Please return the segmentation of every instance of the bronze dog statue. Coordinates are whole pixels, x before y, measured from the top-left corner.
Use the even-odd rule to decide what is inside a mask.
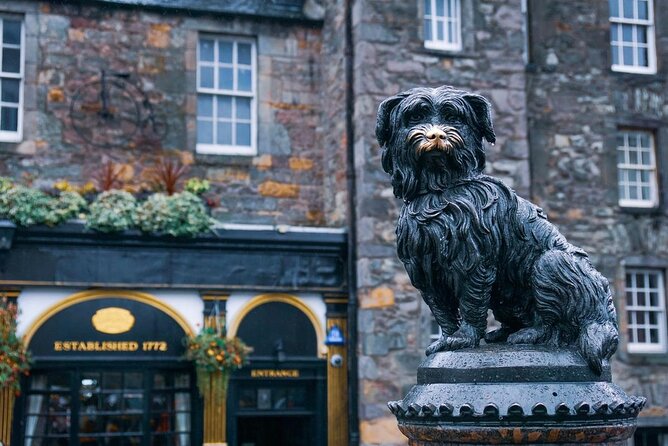
[[[395,195],[404,200],[396,231],[398,255],[404,265],[413,284],[421,293],[442,330],[442,336],[428,347],[426,353],[479,346],[479,341],[524,344],[575,345],[593,370],[600,374],[603,362],[608,360],[617,348],[618,338],[616,316],[608,281],[594,269],[584,251],[568,243],[539,207],[520,197],[500,180],[483,174],[485,163],[484,139],[491,143],[495,142],[490,103],[481,96],[444,86],[439,88],[415,88],[388,98],[380,105],[377,116],[376,135],[382,150],[382,167],[390,175]],[[485,335],[488,308],[502,327]]]

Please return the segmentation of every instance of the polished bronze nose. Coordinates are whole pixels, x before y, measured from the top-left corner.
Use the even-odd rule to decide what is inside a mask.
[[[444,140],[446,139],[446,133],[441,130],[437,128],[432,127],[426,134],[426,138],[429,140],[433,140],[437,139]]]

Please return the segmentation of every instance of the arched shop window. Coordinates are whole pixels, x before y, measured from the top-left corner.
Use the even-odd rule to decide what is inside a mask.
[[[192,364],[183,360],[184,348],[183,337],[191,331],[186,321],[172,309],[153,296],[139,292],[91,291],[73,295],[45,312],[28,332],[26,336],[35,361],[19,404],[21,443],[26,446],[59,445],[164,445],[187,446],[198,443],[201,418]]]
[[[265,358],[306,357],[317,356],[318,351],[317,338],[314,326],[305,313],[295,306],[281,302],[268,302],[253,309],[244,317],[237,332],[238,336],[254,349],[252,356]]]

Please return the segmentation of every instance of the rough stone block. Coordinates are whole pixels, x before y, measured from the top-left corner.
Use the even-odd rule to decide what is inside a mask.
[[[360,305],[363,308],[377,308],[391,306],[395,304],[395,297],[394,292],[391,288],[384,286],[376,287],[368,293],[365,293],[360,296],[361,300]]]
[[[268,196],[278,198],[295,198],[299,196],[300,185],[294,184],[282,183],[274,181],[269,180],[260,184],[258,190],[259,194],[263,196]]]

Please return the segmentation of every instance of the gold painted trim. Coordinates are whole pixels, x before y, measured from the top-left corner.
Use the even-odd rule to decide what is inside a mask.
[[[348,299],[346,298],[326,298],[324,299],[325,303],[331,304],[344,303],[348,303]]]
[[[122,298],[139,302],[153,307],[161,311],[171,317],[184,331],[189,336],[195,335],[187,321],[179,312],[156,297],[150,294],[142,292],[129,290],[88,290],[73,294],[54,305],[41,314],[26,331],[23,337],[25,345],[29,346],[31,339],[40,327],[49,319],[61,311],[67,308],[82,302],[106,298]]]
[[[20,295],[20,291],[18,290],[0,290],[0,298],[16,298]]]
[[[322,348],[324,345],[325,333],[321,323],[316,315],[311,308],[300,299],[293,295],[281,293],[273,293],[271,294],[264,294],[256,296],[250,299],[238,313],[235,318],[230,324],[228,331],[228,337],[232,337],[236,336],[239,327],[244,318],[254,309],[264,304],[272,302],[279,302],[291,305],[303,312],[308,318],[312,324],[315,330],[317,339],[317,350],[316,355],[323,358],[326,354],[326,350]]]

